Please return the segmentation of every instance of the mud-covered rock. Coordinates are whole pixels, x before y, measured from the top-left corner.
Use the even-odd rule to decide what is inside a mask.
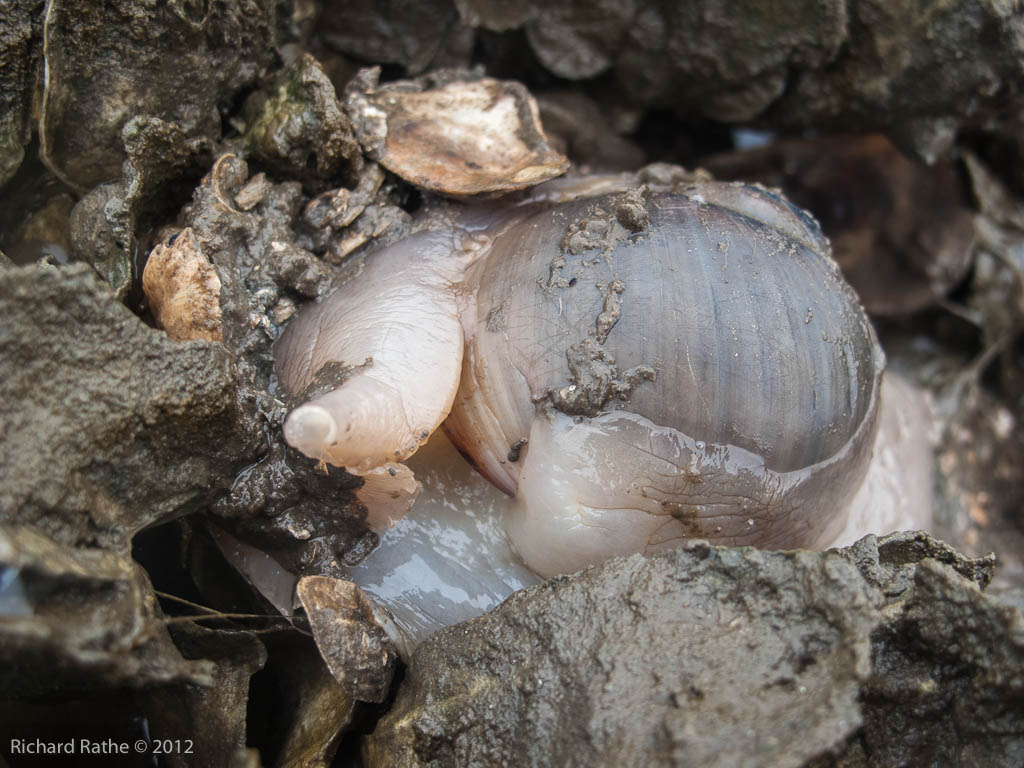
[[[75,203],[71,196],[64,192],[58,192],[47,198],[44,194],[33,199],[28,195],[22,197],[12,184],[6,191],[7,200],[32,199],[21,211],[10,210],[20,206],[14,205],[6,208],[8,221],[27,216],[22,224],[3,243],[12,261],[18,265],[37,264],[68,264],[72,250],[70,242],[69,215]],[[5,208],[4,203],[0,201],[0,210]],[[0,223],[0,231],[4,228]]]
[[[0,653],[6,659],[18,659],[18,664],[5,664],[0,675],[4,696],[43,694],[62,686],[95,684],[141,686],[183,681],[196,685],[211,685],[214,668],[210,662],[188,660],[178,652],[159,616],[147,576],[140,566],[124,555],[93,548],[63,547],[28,526],[0,524],[0,571],[3,575],[3,620],[0,624]],[[9,599],[16,588],[20,594],[20,606]],[[61,675],[42,674],[59,670]]]
[[[386,3],[380,3],[373,0],[356,0],[343,3],[324,3],[319,22],[319,31],[323,38],[331,47],[364,61],[392,62],[404,66],[410,74],[418,74],[427,68],[441,53],[444,48],[461,37],[457,13],[449,0],[392,0]]]
[[[189,139],[176,125],[157,118],[134,118],[125,125],[121,137],[127,158],[123,164],[120,180],[96,186],[77,203],[71,212],[70,231],[74,256],[92,265],[122,299],[137,277],[134,267],[138,250],[148,248],[145,233],[157,217],[171,215],[167,204],[175,199],[175,186],[191,181],[189,170],[204,157],[208,162],[210,145],[205,139]]]
[[[862,739],[870,751],[874,765],[1016,765],[1024,761],[1024,622],[1019,611],[983,594],[974,584],[935,559],[924,559],[915,570],[911,594],[902,604],[900,618],[880,628],[873,638],[874,674],[864,689],[865,726]]]
[[[250,678],[266,662],[266,651],[255,635],[240,629],[206,629],[188,620],[175,623],[162,614],[146,572],[126,555],[95,548],[61,546],[28,526],[0,525],[0,652],[9,662],[0,671],[0,716],[6,745],[11,737],[63,741],[73,737],[130,739],[134,742],[177,738],[191,745],[160,758],[169,766],[225,766],[236,752],[245,747]],[[20,592],[22,605],[16,606],[10,599],[14,587]],[[88,702],[79,712],[68,699]]]
[[[250,177],[247,163],[232,155],[223,155],[205,177],[179,219],[219,278],[222,340],[234,359],[238,374],[237,398],[253,430],[263,430],[265,439],[251,451],[249,463],[230,480],[230,490],[211,504],[213,513],[229,519],[238,537],[258,543],[294,573],[338,575],[339,564],[352,548],[359,548],[364,535],[363,515],[348,490],[359,483],[341,469],[328,472],[284,445],[279,426],[286,410],[284,402],[276,396],[271,348],[284,322],[298,303],[328,293],[335,277],[324,263],[300,245],[292,224],[298,220],[305,200],[300,181],[272,184],[261,174]]]
[[[334,87],[317,60],[306,53],[278,77],[276,86],[263,103],[246,134],[246,142],[249,149],[272,169],[290,178],[300,178],[310,184],[332,180],[353,181],[362,158],[355,137],[336,97]]]
[[[992,577],[994,558],[970,559],[920,532],[867,537],[851,547],[823,553],[778,553],[711,547],[703,543],[650,557],[623,558],[522,591],[479,619],[443,630],[417,648],[395,705],[365,744],[370,765],[756,765],[773,766],[1009,765],[1019,763],[1024,739],[1024,625],[1019,612],[980,592]]]
[[[535,55],[551,73],[567,79],[608,78],[608,101],[674,110],[684,118],[696,114],[729,123],[757,118],[790,131],[808,127],[849,130],[885,129],[929,162],[947,150],[964,125],[1009,134],[1003,123],[1017,125],[1024,71],[1021,36],[1024,20],[1011,4],[979,0],[948,5],[925,12],[916,0],[893,3],[871,0],[815,2],[788,0],[782,4],[751,0],[725,7],[710,0],[683,3],[633,2],[580,3],[573,0],[537,0],[510,11],[492,0],[459,0],[455,3],[464,23],[492,31],[523,30]]]
[[[921,533],[904,533],[878,539],[869,536],[842,552],[886,595],[885,617],[872,634],[872,674],[862,686],[863,729],[848,747],[847,754],[867,753],[869,766],[912,765],[960,765],[1003,766],[1019,764],[1024,757],[1024,622],[1019,611],[980,591],[991,581],[996,558],[970,559]]]
[[[186,4],[151,5],[132,2],[58,2],[48,3],[44,33],[47,74],[39,124],[42,158],[57,175],[80,190],[118,177],[125,154],[121,139],[122,126],[134,116],[154,116],[176,125],[187,137],[221,138],[221,107],[227,106],[236,92],[253,83],[274,58],[274,4],[268,0],[193,6]]]
[[[255,428],[239,422],[235,396],[236,374],[224,347],[206,342],[178,343],[148,327],[124,307],[86,264],[64,267],[25,267],[7,270],[0,284],[0,313],[5,318],[0,334],[0,480],[0,506],[9,521],[32,525],[60,543],[124,546],[135,532],[153,523],[200,508],[210,495],[229,482],[240,456],[251,449]]]
[[[956,135],[966,125],[989,129],[1021,106],[1020,93],[1024,77],[1024,18],[1012,4],[975,0],[936,7],[925,13],[918,0],[858,0],[848,6],[848,33],[840,54],[826,66],[800,67],[789,83],[785,96],[773,110],[773,117],[784,126],[815,124],[832,129],[888,128],[895,138],[930,162],[948,151]]]
[[[995,558],[992,554],[983,558],[970,558],[957,551],[947,544],[921,532],[901,532],[882,537],[867,536],[850,546],[838,551],[857,566],[868,583],[880,589],[890,603],[904,598],[913,584],[917,567],[923,560],[934,560],[951,568],[958,574],[978,588],[983,589],[992,581],[995,565]]]
[[[19,246],[25,244],[34,245],[40,250],[48,250],[52,251],[51,263],[66,263],[71,249],[69,226],[69,217],[75,201],[67,192],[55,194],[34,210],[17,233],[16,237],[19,241],[12,250],[19,251]]]
[[[220,284],[220,303],[224,343],[237,359],[242,370],[242,385],[252,397],[265,399],[272,366],[270,346],[279,331],[270,315],[283,293],[298,293],[296,286],[274,281],[270,265],[277,262],[278,248],[288,250],[295,236],[290,225],[303,205],[302,185],[296,181],[274,185],[261,178],[250,180],[247,163],[231,154],[220,157],[196,189],[180,220],[191,232],[197,246],[216,271]],[[235,199],[241,195],[244,209]],[[268,399],[264,407],[273,408]]]
[[[90,264],[118,296],[124,297],[130,287],[132,278],[132,266],[130,256],[130,242],[123,242],[114,231],[114,226],[107,215],[107,211],[115,212],[123,208],[123,187],[118,181],[96,186],[75,205],[70,214],[70,231],[74,249],[86,263]]]
[[[869,676],[869,634],[877,622],[881,594],[863,581],[856,568],[834,553],[775,553],[695,545],[653,556],[621,558],[520,592],[482,618],[443,630],[417,648],[396,703],[369,740],[365,751],[371,765],[580,765],[595,766],[692,764],[745,765],[797,766],[838,746],[861,724],[857,703],[859,685]]]
[[[759,114],[782,94],[792,68],[819,68],[833,60],[846,36],[846,4],[834,0],[824,3],[788,0],[782,6],[753,0],[726,8],[713,2],[666,4],[640,0],[591,4],[559,0],[531,3],[523,27],[536,57],[554,74],[569,79],[591,78],[611,71],[628,102],[650,106],[667,106],[727,121],[746,120]],[[484,0],[463,0],[458,4],[465,20],[490,29],[508,28],[509,20],[498,4]]]
[[[300,768],[325,768],[331,765],[343,731],[350,722],[355,711],[356,702],[344,685],[333,678],[316,648],[307,638],[292,634],[278,636],[267,641],[272,657],[267,670],[276,677],[282,695],[279,699],[281,706],[273,725],[278,728],[284,727],[283,742],[276,765]]]
[[[148,688],[140,698],[145,709],[153,740],[170,740],[192,745],[191,750],[171,750],[160,758],[170,768],[187,768],[238,765],[234,760],[246,752],[248,707],[251,693],[251,678],[267,662],[267,652],[262,642],[252,633],[236,629],[214,629],[183,621],[171,629],[175,644],[186,659],[201,659],[210,670],[210,682],[206,685],[170,685]]]
[[[361,482],[339,468],[330,468],[325,472],[278,438],[270,452],[259,461],[243,469],[235,478],[228,494],[217,500],[210,510],[217,515],[230,520],[233,529],[239,537],[271,553],[282,567],[295,574],[343,575],[342,565],[356,563],[377,545],[378,537],[363,525],[364,515],[354,503],[352,492]]]
[[[42,58],[42,28],[43,0],[13,0],[4,4],[2,25],[0,23],[0,188],[12,177],[20,165],[31,134],[33,93]]]
[[[299,242],[331,264],[341,264],[351,254],[366,246],[365,251],[383,247],[405,236],[411,229],[411,216],[392,198],[400,198],[397,188],[400,183],[392,177],[387,177],[381,166],[374,162],[366,162],[361,170],[358,182],[351,188],[344,187],[327,191],[314,198],[306,205],[298,228]]]

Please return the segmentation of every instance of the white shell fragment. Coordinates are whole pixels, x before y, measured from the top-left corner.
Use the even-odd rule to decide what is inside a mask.
[[[476,80],[456,80],[437,87],[426,87],[420,82],[392,83],[378,89],[369,84],[368,92],[349,93],[348,103],[349,115],[360,130],[360,140],[384,167],[415,185],[444,195],[469,196],[523,189],[565,173],[569,161],[550,146],[541,126],[537,103],[520,83],[485,78]]]
[[[180,341],[203,339],[213,341],[222,341],[220,296],[221,282],[214,267],[203,253],[198,239],[191,228],[186,228],[168,243],[158,244],[151,252],[144,268],[142,280],[143,289],[157,322],[171,338]]]

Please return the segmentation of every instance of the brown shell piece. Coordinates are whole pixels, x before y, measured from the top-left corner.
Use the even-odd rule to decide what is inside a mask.
[[[394,646],[376,622],[372,605],[366,595],[352,582],[324,576],[308,576],[299,580],[295,592],[306,612],[317,646],[332,675],[359,700],[379,703],[385,699],[389,690],[397,654]]]
[[[203,339],[211,341],[222,341],[220,294],[221,282],[214,267],[203,253],[198,240],[191,228],[186,228],[170,242],[157,245],[151,252],[143,273],[143,289],[158,323],[172,339],[179,341]]]
[[[355,100],[363,118],[356,123],[375,126],[375,130],[360,137],[385,168],[415,185],[442,194],[460,197],[520,190],[563,174],[568,168],[568,159],[551,147],[541,125],[537,103],[520,83],[485,78],[472,81],[453,81],[436,88],[409,91],[408,84],[392,84]]]

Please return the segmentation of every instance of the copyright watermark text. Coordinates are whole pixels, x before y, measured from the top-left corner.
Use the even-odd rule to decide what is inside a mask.
[[[193,754],[193,742],[189,740],[166,739],[125,741],[114,739],[103,739],[99,740],[83,738],[51,741],[40,739],[20,739],[16,738],[9,741],[9,750],[11,755],[121,755],[150,753],[155,754]]]

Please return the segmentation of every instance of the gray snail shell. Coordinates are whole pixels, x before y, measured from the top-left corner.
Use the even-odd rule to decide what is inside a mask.
[[[345,369],[338,387],[293,410],[284,427],[288,441],[311,456],[368,476],[384,467],[392,475],[440,423],[461,453],[513,501],[504,523],[512,546],[526,565],[542,576],[568,572],[617,554],[656,551],[690,538],[774,548],[825,547],[846,527],[845,504],[866,477],[877,427],[884,359],[869,320],[830,256],[829,246],[813,218],[774,192],[756,185],[690,180],[667,189],[625,183],[595,184],[579,199],[540,194],[519,203],[468,207],[450,231],[423,232],[369,257],[363,274],[294,319],[275,348],[278,375],[291,393],[303,391],[328,362]]]
[[[855,294],[838,272],[815,221],[780,197],[760,187],[703,182],[676,193],[626,193],[570,202],[520,215],[494,238],[489,254],[470,269],[466,284],[476,296],[476,322],[468,330],[459,392],[444,428],[456,445],[496,486],[519,499],[509,524],[514,543],[529,564],[544,575],[616,554],[657,549],[686,538],[783,548],[820,545],[836,534],[843,502],[862,480],[870,457],[883,359],[876,338]],[[552,516],[551,499],[559,494],[547,479],[555,468],[577,479],[565,497],[579,523],[572,533],[560,533],[537,518]],[[589,535],[598,554],[581,556],[582,538]],[[509,461],[510,448],[527,445],[520,461]],[[600,482],[585,482],[587,464],[600,475]],[[569,446],[582,440],[592,443],[574,454]],[[614,512],[640,507],[647,516]],[[591,455],[602,442],[606,459]],[[529,528],[545,529],[539,542]]]

